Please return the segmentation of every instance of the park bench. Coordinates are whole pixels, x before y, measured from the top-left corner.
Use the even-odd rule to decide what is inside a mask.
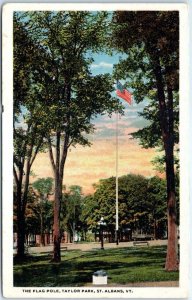
[[[28,245],[30,247],[36,247],[37,245],[35,241],[30,241]]]
[[[133,246],[141,246],[145,245],[149,246],[149,245],[148,241],[133,241]]]
[[[61,246],[61,250],[66,250],[67,252],[67,246]]]

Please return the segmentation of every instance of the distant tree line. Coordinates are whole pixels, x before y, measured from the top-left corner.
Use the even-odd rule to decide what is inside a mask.
[[[119,218],[120,240],[132,240],[134,235],[142,234],[155,239],[161,239],[167,237],[167,228],[166,205],[165,199],[166,197],[166,181],[156,176],[149,178],[139,175],[130,174],[119,177]],[[94,185],[95,190],[94,193],[87,196],[83,195],[81,187],[76,185],[70,186],[67,192],[65,187],[62,194],[60,217],[62,221],[60,235],[67,231],[69,237],[68,241],[73,242],[78,234],[81,240],[88,241],[87,236],[91,232],[98,237],[99,227],[98,223],[102,216],[106,224],[104,231],[106,232],[110,242],[115,242],[115,216],[116,212],[115,201],[116,198],[115,187],[116,182],[114,177],[100,180],[99,183]],[[52,178],[42,178],[35,181],[30,188],[25,218],[26,220],[26,237],[29,235],[40,235],[40,244],[45,246],[45,233],[50,234],[53,230],[53,201],[49,198],[52,188]],[[179,218],[176,223],[179,225]]]

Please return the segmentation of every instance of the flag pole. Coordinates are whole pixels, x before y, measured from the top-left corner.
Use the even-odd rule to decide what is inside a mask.
[[[116,245],[120,244],[119,243],[119,222],[118,205],[118,112],[117,110],[116,117]]]
[[[115,230],[116,236],[116,243],[118,246],[119,242],[119,224],[118,199],[118,112],[117,110],[116,117],[116,232]],[[116,92],[117,96],[123,99],[131,105],[132,101],[131,97],[131,93],[123,87],[121,83],[117,80],[117,88]]]

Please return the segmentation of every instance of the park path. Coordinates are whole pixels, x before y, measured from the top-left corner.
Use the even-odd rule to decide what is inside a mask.
[[[76,250],[87,251],[99,249],[101,248],[101,244],[96,242],[97,243],[62,243],[61,246],[61,250],[63,246],[64,247],[67,247],[67,250]],[[33,254],[34,253],[48,253],[53,251],[53,245],[47,245],[49,246],[39,247],[29,247],[29,253]],[[133,247],[133,242],[122,242],[118,244],[120,245],[116,245],[116,243],[105,243],[104,246],[105,249],[117,248],[128,247]],[[152,241],[148,241],[149,245],[150,246],[154,246],[167,245],[167,240],[150,240]]]
[[[123,287],[121,288],[128,287],[160,287],[179,287],[179,281],[161,281],[157,282],[157,281],[152,282],[148,281],[150,282],[136,282],[124,284],[121,284],[121,285],[113,283],[114,284],[108,284],[104,286],[106,287]],[[86,284],[86,286],[94,286],[96,285],[90,284]],[[101,284],[100,287],[102,287]]]

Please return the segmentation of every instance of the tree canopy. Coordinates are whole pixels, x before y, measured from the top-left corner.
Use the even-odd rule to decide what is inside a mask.
[[[148,179],[140,175],[129,174],[124,176],[119,177],[119,189],[118,193],[119,211],[119,225],[121,233],[124,229],[129,229],[133,232],[138,232],[142,231],[149,234],[154,234],[155,238],[164,236],[166,229],[166,194],[165,181],[156,176]],[[116,210],[115,201],[116,197],[115,188],[115,177],[101,180],[95,187],[95,191],[93,195],[85,197],[84,201],[84,205],[82,210],[82,214],[87,223],[88,227],[94,231],[97,227],[98,222],[102,216],[107,224],[109,230],[115,233],[115,218]],[[157,228],[154,228],[154,222],[159,223],[159,230],[157,233]]]
[[[61,219],[61,226],[64,231],[67,231],[71,239],[71,241],[75,241],[76,235],[77,232],[82,230],[78,227],[81,225],[81,219],[83,200],[82,189],[79,185],[73,185],[69,187],[69,190],[64,192],[63,195],[61,203],[61,213],[60,211]]]

